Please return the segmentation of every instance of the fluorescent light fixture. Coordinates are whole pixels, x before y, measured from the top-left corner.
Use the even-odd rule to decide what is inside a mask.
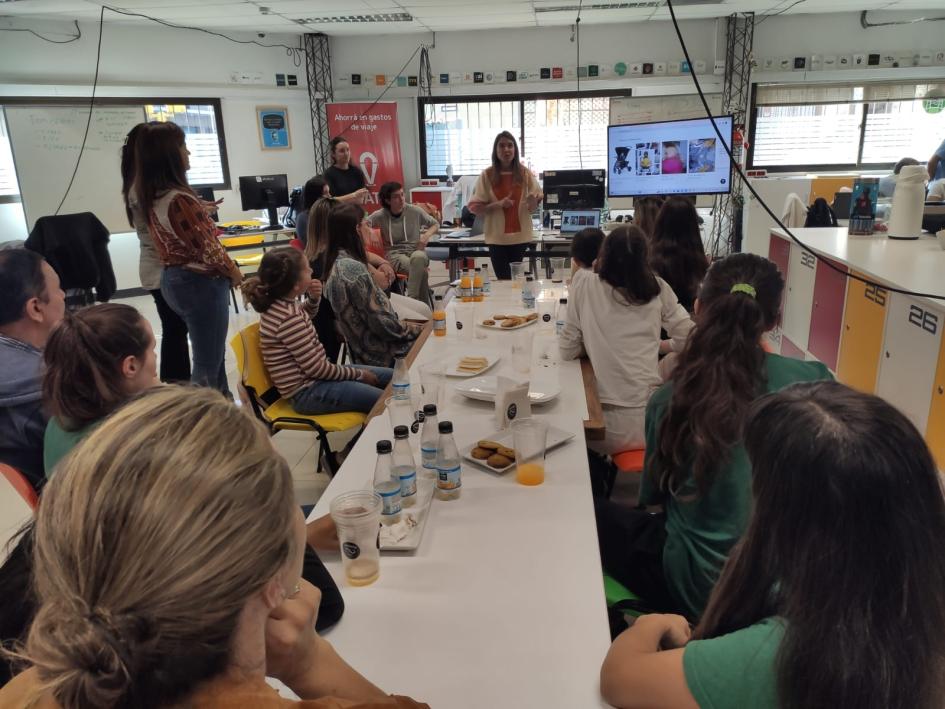
[[[644,0],[637,2],[608,2],[560,5],[554,6],[540,6],[533,8],[536,13],[571,12],[577,12],[581,10],[614,10],[659,8],[665,4],[665,0]],[[704,5],[722,4],[724,0],[674,0],[674,6]]]
[[[377,14],[333,16],[302,18],[294,19],[295,22],[302,25],[311,24],[352,23],[366,23],[409,22],[413,21],[413,16],[408,13],[379,13]]]

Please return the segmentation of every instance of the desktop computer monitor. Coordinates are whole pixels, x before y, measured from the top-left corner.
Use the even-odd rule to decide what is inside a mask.
[[[241,200],[241,208],[245,211],[266,209],[268,211],[269,225],[264,229],[269,230],[275,230],[283,228],[278,219],[277,207],[289,207],[289,199],[287,179],[286,174],[275,175],[240,176],[239,181]]]
[[[542,184],[544,195],[544,210],[574,210],[603,209],[605,201],[605,169],[583,169],[581,170],[547,170],[542,173]]]

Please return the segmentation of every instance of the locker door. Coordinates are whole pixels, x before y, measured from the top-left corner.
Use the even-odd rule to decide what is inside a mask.
[[[815,273],[814,292],[808,346],[809,352],[832,371],[836,372],[846,289],[846,268],[833,263],[842,270],[838,271],[822,260],[818,260]]]
[[[769,245],[768,257],[777,267],[786,283],[788,278],[791,244],[788,240],[771,234]],[[770,331],[766,333],[766,337],[771,346],[773,352],[785,354],[782,350],[782,315],[779,319],[777,325]],[[786,286],[781,298],[781,313],[784,310],[787,292]]]
[[[849,386],[867,393],[875,393],[880,362],[889,291],[876,286],[870,286],[849,278],[837,372],[838,379]]]
[[[803,250],[795,244],[791,244],[791,249],[782,322],[783,334],[801,351],[807,351],[811,320],[816,263],[817,259],[812,253]]]
[[[940,350],[932,392],[932,400],[925,437],[934,456],[939,470],[945,472],[945,340],[943,340]]]

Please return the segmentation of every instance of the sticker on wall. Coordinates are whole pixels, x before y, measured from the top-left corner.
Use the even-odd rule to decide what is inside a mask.
[[[418,77],[416,76],[408,76],[407,78],[407,82],[409,87],[417,87],[418,85]]]
[[[918,54],[911,52],[905,52],[897,55],[894,66],[903,67],[911,67],[919,65],[919,59]]]
[[[703,74],[706,70],[706,62],[703,60],[695,60],[694,65],[694,71],[698,74]]]
[[[526,81],[538,79],[538,71],[536,70],[531,71],[525,70],[520,70],[518,73],[518,81]]]
[[[887,67],[895,67],[897,64],[897,56],[893,54],[889,53],[882,53],[880,57],[880,66]]]
[[[834,55],[824,55],[822,59],[822,69],[827,70],[835,69],[837,66],[837,57]]]
[[[286,84],[285,74],[277,73],[275,76],[276,85],[283,88]]]
[[[575,67],[566,67],[564,71],[564,79],[573,79],[577,78],[577,72]]]
[[[439,73],[439,84],[446,85],[450,83],[450,75],[447,73]]]
[[[776,67],[776,62],[775,58],[769,57],[765,57],[762,61],[761,67],[763,71],[773,71]]]
[[[796,71],[802,71],[806,69],[806,57],[794,57],[793,62],[793,69]]]
[[[351,85],[361,85],[362,81],[362,75],[358,73],[352,73],[351,76]]]
[[[654,66],[652,62],[644,62],[642,65],[642,75],[649,75],[653,74]]]
[[[945,64],[945,51],[936,51],[934,60],[935,64]]]
[[[653,67],[653,75],[666,75],[666,62],[654,62]]]
[[[495,72],[485,72],[485,82],[490,84],[495,82],[495,76],[496,78]]]
[[[459,84],[463,83],[464,76],[462,72],[450,72],[449,76],[449,80],[451,84]]]
[[[778,59],[778,66],[779,70],[784,71],[790,70],[792,68],[793,62],[791,58],[782,57]]]
[[[852,60],[852,66],[856,68],[861,68],[867,65],[867,54],[854,54]]]
[[[691,73],[691,67],[689,62],[685,60],[680,61],[680,72],[684,74]]]
[[[867,60],[866,64],[869,66],[880,66],[881,55],[878,53],[871,53],[867,55]]]
[[[474,83],[475,73],[473,72],[465,72],[463,75],[463,83]]]
[[[407,77],[405,76],[400,76],[400,75],[396,77],[396,85],[399,87],[405,87],[408,85],[407,82]]]
[[[597,78],[600,74],[600,69],[599,65],[593,64],[589,64],[587,67],[588,78]]]
[[[577,66],[577,78],[588,78],[588,68],[585,66]]]
[[[564,69],[561,67],[553,67],[551,71],[551,79],[564,79]]]
[[[479,84],[484,83],[485,79],[483,72],[478,72],[473,72],[473,83]]]
[[[919,53],[919,66],[931,66],[933,58],[932,52],[923,51]]]
[[[627,74],[628,67],[626,63],[622,62],[617,62],[614,66],[614,72],[619,76],[623,76]]]
[[[714,67],[713,71],[715,75],[720,75],[724,74],[725,66],[724,60],[715,60]]]
[[[853,65],[853,57],[850,55],[842,55],[837,57],[837,66],[842,69],[851,68]]]
[[[809,66],[810,70],[815,71],[821,70],[822,66],[822,59],[820,55],[810,55]]]
[[[517,81],[518,77],[518,73],[513,70],[507,70],[505,73],[505,78],[506,82],[513,82]]]
[[[629,70],[629,75],[642,75],[643,71],[643,63],[631,63]]]
[[[681,70],[681,62],[677,61],[672,61],[667,63],[667,74],[672,75],[676,75],[680,74]]]
[[[551,68],[547,67],[541,67],[540,70],[540,78],[544,80],[547,79],[551,79]]]
[[[376,74],[375,77],[375,86],[385,86],[387,82],[386,75],[382,74]]]

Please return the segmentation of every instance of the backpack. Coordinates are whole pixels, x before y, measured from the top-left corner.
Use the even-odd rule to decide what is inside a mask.
[[[833,210],[826,200],[819,196],[808,209],[804,227],[834,227],[838,226],[837,219]]]
[[[284,225],[288,227],[296,227],[296,215],[302,211],[302,206],[303,188],[299,187],[294,187],[290,193],[289,198],[289,206],[283,218]]]

